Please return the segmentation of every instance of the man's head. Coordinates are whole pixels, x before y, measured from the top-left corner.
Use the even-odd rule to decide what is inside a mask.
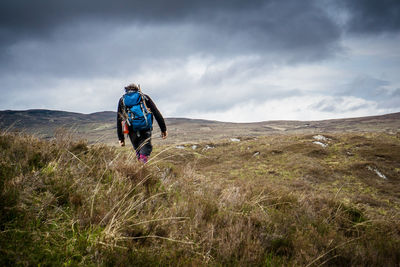
[[[125,91],[132,91],[137,90],[139,89],[138,85],[134,84],[136,83],[132,83],[130,84],[125,87]]]

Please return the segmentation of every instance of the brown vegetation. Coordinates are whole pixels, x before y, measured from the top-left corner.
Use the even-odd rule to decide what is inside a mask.
[[[200,143],[194,150],[190,144],[183,145],[183,149],[172,147],[158,147],[147,165],[141,165],[135,161],[135,154],[128,148],[115,148],[99,144],[89,146],[83,141],[73,141],[69,136],[59,133],[55,139],[47,142],[28,136],[2,133],[0,137],[1,216],[0,225],[1,264],[44,265],[196,265],[298,265],[309,266],[330,265],[397,266],[400,261],[400,196],[398,191],[400,180],[400,139],[394,135],[372,133],[356,134],[330,134],[324,142],[329,145],[324,148],[314,142],[313,135],[295,135],[248,138],[239,142],[221,141],[210,144]]]
[[[315,121],[269,121],[250,123],[234,123],[205,120],[178,118],[166,118],[170,138],[160,141],[158,124],[154,123],[154,132],[153,141],[157,144],[168,144],[202,142],[208,142],[218,140],[222,138],[263,136],[267,135],[306,134],[312,134],[320,132],[333,133],[382,132],[392,134],[396,134],[400,128],[400,113],[366,117]],[[63,127],[84,137],[90,144],[100,142],[114,145],[118,145],[116,133],[116,112],[101,112],[90,114],[84,114],[60,111],[42,110],[27,110],[23,111],[0,111],[0,129],[18,130],[46,138],[53,138],[57,128]]]

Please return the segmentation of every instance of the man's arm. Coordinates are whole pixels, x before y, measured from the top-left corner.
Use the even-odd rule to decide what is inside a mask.
[[[119,101],[117,111],[117,132],[118,138],[120,142],[121,145],[123,145],[125,137],[122,131],[122,123],[121,125],[122,120],[123,108],[122,97]]]
[[[154,116],[159,126],[162,133],[162,137],[165,138],[167,137],[167,130],[165,122],[163,117],[152,100],[149,96],[145,95],[146,106],[150,109]]]

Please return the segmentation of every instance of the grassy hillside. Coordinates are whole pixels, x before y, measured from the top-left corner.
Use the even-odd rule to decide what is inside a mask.
[[[265,266],[294,265],[312,266],[331,265],[397,266],[400,261],[400,157],[400,136],[378,133],[354,133],[322,135],[281,135],[233,140],[156,148],[149,163],[145,165],[138,164],[129,148],[117,148],[99,144],[89,145],[84,141],[77,141],[59,131],[54,140],[44,141],[20,134],[0,133],[0,265],[99,265],[103,266],[150,265],[261,265]]]
[[[176,118],[165,118],[169,133],[169,139],[161,141],[168,144],[212,141],[240,136],[260,136],[282,134],[309,134],[321,132],[339,133],[350,132],[383,132],[395,135],[400,129],[400,113],[394,113],[385,115],[355,118],[315,121],[269,121],[250,123],[233,123],[194,119]],[[117,145],[116,122],[116,112],[100,112],[89,114],[84,114],[60,111],[44,110],[26,110],[24,111],[0,111],[0,129],[14,131],[18,130],[27,133],[50,139],[54,137],[56,130],[61,127],[65,128],[88,140],[90,144],[100,142],[112,145]],[[157,123],[153,123],[155,128],[153,141],[157,144],[161,142]]]

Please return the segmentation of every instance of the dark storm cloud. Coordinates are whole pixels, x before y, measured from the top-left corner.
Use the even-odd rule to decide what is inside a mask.
[[[347,27],[349,31],[359,33],[371,33],[400,32],[400,1],[396,0],[342,0],[341,4],[347,11],[349,15],[349,20],[347,23]]]
[[[0,4],[0,58],[11,70],[13,64],[20,68],[15,57],[20,51],[18,45],[28,43],[30,55],[45,54],[43,68],[53,70],[60,68],[63,73],[76,70],[76,64],[70,64],[70,60],[75,58],[80,60],[85,68],[96,72],[100,64],[89,66],[96,61],[109,65],[128,58],[139,58],[148,51],[152,55],[146,55],[146,59],[167,57],[185,56],[195,53],[211,54],[220,57],[238,54],[276,54],[276,58],[265,58],[277,64],[314,61],[333,56],[341,50],[340,43],[342,28],[318,0],[289,0],[285,1],[273,0],[255,0],[251,1],[235,0],[216,1],[212,0],[158,0],[140,1],[116,0],[111,2],[104,0],[77,0],[65,1],[43,0],[34,1],[22,0],[3,0]],[[365,1],[361,0],[349,1],[342,0],[339,5],[349,14],[348,28],[354,31],[391,31],[399,28],[399,1]],[[158,31],[154,31],[151,36],[112,35],[116,28],[135,25],[140,28],[151,27],[161,27]],[[179,33],[181,25],[186,25],[185,31]],[[93,55],[94,50],[102,52]],[[115,38],[115,42],[110,42],[110,38]],[[44,48],[47,44],[51,49]],[[35,50],[35,43],[39,43]]]
[[[61,25],[73,23],[77,21],[92,20],[103,22],[121,23],[134,22],[141,24],[164,23],[187,20],[191,21],[197,17],[202,17],[206,20],[223,10],[223,12],[228,12],[238,9],[245,11],[250,8],[256,7],[261,5],[263,1],[254,1],[246,2],[237,0],[225,1],[195,1],[173,0],[168,1],[160,0],[140,1],[118,0],[113,1],[97,0],[78,1],[80,0],[63,1],[41,0],[36,1],[6,0],[1,2],[0,7],[0,20],[2,39],[3,42],[11,41],[25,36],[40,35],[45,35]]]
[[[7,0],[0,3],[0,58],[3,63],[0,69],[0,77],[16,73],[25,74],[25,78],[43,76],[58,78],[86,78],[123,76],[133,69],[138,73],[144,67],[164,61],[179,62],[194,54],[211,55],[217,60],[243,55],[257,55],[262,58],[251,67],[256,69],[261,61],[277,65],[314,61],[327,58],[340,51],[340,28],[313,0],[299,1],[295,0],[281,1],[274,0],[254,1],[231,0],[227,1],[195,1],[177,0],[125,1],[121,0],[111,1],[59,1],[47,0],[35,1]],[[250,66],[238,66],[235,71],[242,72]]]
[[[82,23],[86,21],[96,21],[101,28],[103,24],[126,24],[131,23],[141,25],[163,25],[171,23],[182,24],[194,24],[204,27],[203,38],[197,39],[206,49],[223,46],[229,50],[249,49],[264,50],[272,46],[284,49],[300,48],[306,50],[312,50],[311,47],[328,46],[338,38],[340,33],[336,26],[319,7],[315,6],[314,1],[276,1],[272,0],[258,1],[243,1],[239,0],[221,1],[188,1],[182,0],[166,1],[162,0],[142,1],[127,1],[117,0],[112,2],[106,1],[19,1],[7,0],[1,2],[0,17],[0,34],[2,44],[8,44],[26,38],[43,38],[61,27]]]

